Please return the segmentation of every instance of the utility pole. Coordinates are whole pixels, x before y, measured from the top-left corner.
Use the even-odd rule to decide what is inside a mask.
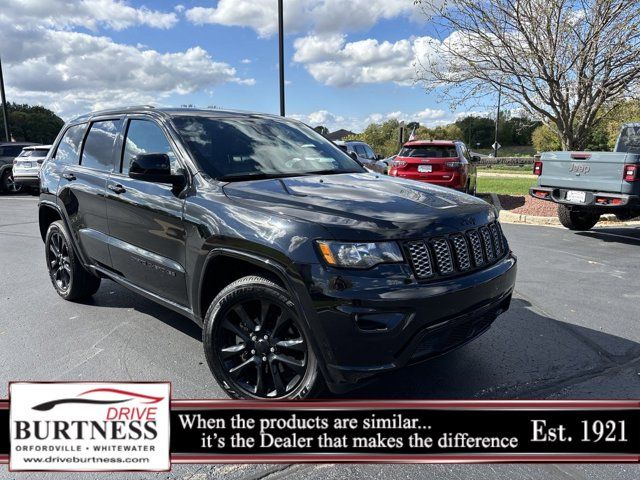
[[[279,71],[279,79],[280,101],[280,115],[284,117],[285,115],[285,90],[284,67],[284,38],[283,15],[283,0],[278,0],[278,31],[279,39],[278,37]]]
[[[500,84],[498,94],[498,103],[497,107],[495,127],[494,144],[493,143],[494,151],[494,158],[498,158],[498,153],[499,145],[498,140],[499,122],[500,118],[501,98],[501,91],[502,89]]]
[[[11,135],[10,135],[8,118],[7,105],[5,94],[4,83],[3,77],[1,59],[0,61],[0,99],[2,103],[3,117],[6,141],[10,142]]]

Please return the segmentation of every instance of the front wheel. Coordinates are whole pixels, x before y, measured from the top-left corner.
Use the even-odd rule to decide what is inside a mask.
[[[15,182],[13,176],[11,169],[7,169],[3,174],[0,180],[0,189],[3,193],[10,194],[19,193],[22,189],[22,185]]]
[[[203,344],[208,365],[221,387],[233,398],[248,399],[300,399],[309,397],[320,387],[322,380],[318,367],[317,360],[288,291],[268,280],[257,276],[248,276],[233,282],[222,290],[213,301],[206,314],[203,331]]]
[[[600,214],[579,210],[570,210],[566,205],[558,204],[558,217],[562,225],[570,230],[583,231],[590,230],[598,221],[600,217]]]

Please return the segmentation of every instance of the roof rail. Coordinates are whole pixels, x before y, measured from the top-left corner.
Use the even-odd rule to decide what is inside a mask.
[[[86,121],[86,119],[94,117],[94,116],[124,112],[135,110],[155,110],[156,107],[152,105],[135,105],[137,106],[116,107],[99,110],[86,113],[76,117],[71,122],[82,121]]]

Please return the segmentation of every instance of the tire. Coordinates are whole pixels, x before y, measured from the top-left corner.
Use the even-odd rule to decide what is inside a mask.
[[[56,292],[65,300],[74,301],[84,299],[96,293],[102,280],[86,270],[81,264],[74,251],[70,237],[62,221],[55,221],[49,226],[45,239],[45,255],[50,278]]]
[[[464,193],[474,196],[476,196],[476,186],[475,184],[473,190],[471,190],[470,185],[470,180],[469,180],[464,190]]]
[[[19,193],[22,189],[22,185],[14,182],[12,173],[11,169],[6,169],[3,173],[0,182],[0,189],[3,193],[8,194],[12,194]]]
[[[212,302],[205,316],[203,331],[203,345],[208,365],[217,381],[230,397],[238,399],[269,399],[290,400],[307,398],[315,394],[322,388],[323,380],[318,368],[317,359],[290,295],[287,291],[266,278],[255,276],[247,276],[231,283],[220,292]]]
[[[598,221],[600,217],[600,214],[577,210],[570,210],[567,206],[559,204],[558,207],[558,217],[562,225],[570,230],[581,231],[586,231],[591,229]]]

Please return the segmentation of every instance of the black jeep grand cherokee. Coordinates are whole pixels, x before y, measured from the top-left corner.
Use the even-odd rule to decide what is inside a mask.
[[[325,381],[334,393],[367,377],[443,353],[482,334],[499,314],[508,309],[516,276],[516,262],[503,235],[493,207],[476,198],[447,189],[371,173],[323,137],[299,122],[268,115],[222,111],[171,110],[140,107],[98,112],[75,119],[64,127],[42,169],[39,219],[51,281],[58,294],[69,301],[95,294],[102,278],[109,278],[202,324],[206,359],[217,380],[231,396],[245,398],[304,398]]]

